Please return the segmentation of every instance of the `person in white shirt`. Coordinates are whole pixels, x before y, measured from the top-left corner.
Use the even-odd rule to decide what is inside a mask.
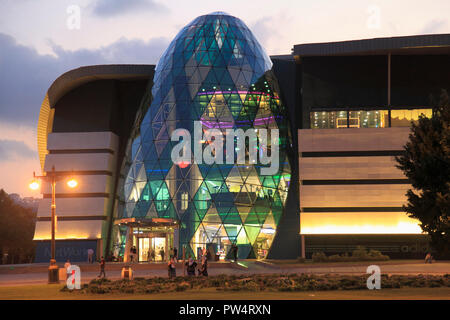
[[[88,262],[92,264],[93,263],[93,259],[94,251],[92,248],[89,248],[87,252],[88,254]]]

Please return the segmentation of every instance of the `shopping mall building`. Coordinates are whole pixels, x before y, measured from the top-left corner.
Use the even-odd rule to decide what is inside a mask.
[[[43,173],[53,168],[62,175],[75,175],[79,183],[76,189],[66,188],[63,179],[56,186],[56,259],[87,260],[87,248],[93,248],[97,254],[130,260],[130,248],[135,247],[139,261],[160,261],[168,257],[173,247],[178,248],[178,255],[195,255],[205,249],[218,259],[229,259],[231,245],[237,245],[239,259],[293,259],[320,251],[330,254],[349,252],[359,245],[379,250],[393,257],[422,257],[427,248],[427,236],[422,233],[417,221],[410,218],[401,210],[411,183],[395,165],[395,156],[401,155],[408,137],[410,123],[423,114],[430,117],[442,89],[450,89],[450,34],[427,35],[294,45],[291,54],[268,57],[248,27],[239,19],[221,12],[197,17],[178,33],[156,65],[101,65],[81,67],[67,72],[55,80],[48,90],[41,107],[38,128],[38,147]],[[180,143],[172,134],[180,128],[193,133],[185,141],[218,159],[227,152],[226,147],[215,148],[219,139],[205,133],[241,129],[248,135],[231,140],[236,155],[245,148],[245,161],[193,161],[173,161],[172,150]],[[34,239],[37,244],[36,261],[49,261],[51,235],[50,188],[44,185],[43,198],[39,207]],[[260,161],[262,154],[276,154],[277,172],[267,175],[264,169],[271,165]],[[270,132],[279,131],[277,143],[257,144],[264,132]],[[198,122],[204,134],[196,137],[194,128]],[[257,161],[251,159],[257,153]]]

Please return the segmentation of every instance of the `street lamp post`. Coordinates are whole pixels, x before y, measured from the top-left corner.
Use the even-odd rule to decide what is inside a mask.
[[[56,215],[56,203],[55,198],[56,182],[67,177],[66,175],[56,174],[55,168],[56,167],[52,166],[52,171],[48,172],[46,176],[36,176],[34,171],[33,174],[34,181],[30,184],[30,188],[35,190],[39,188],[39,183],[35,180],[38,179],[51,183],[51,249],[51,256],[49,270],[48,279],[48,283],[59,283],[58,265],[56,265],[55,250],[55,231],[56,223],[55,219]],[[69,187],[73,188],[77,186],[77,181],[72,178],[67,183]]]

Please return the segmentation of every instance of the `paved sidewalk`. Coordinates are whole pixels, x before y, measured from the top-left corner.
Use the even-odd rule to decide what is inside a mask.
[[[0,275],[5,274],[17,274],[40,273],[46,273],[49,265],[48,263],[37,263],[39,264],[34,264],[0,265]],[[125,266],[131,265],[134,270],[167,270],[167,262],[156,262],[151,263],[145,262],[136,263],[110,262],[106,262],[107,269],[112,270],[121,270]],[[81,271],[99,271],[99,263],[97,262],[90,264],[86,262],[72,262],[81,268]],[[209,268],[231,268],[235,267],[240,268],[244,268],[239,266],[234,266],[230,261],[223,261],[217,262],[212,260],[209,264]],[[57,262],[58,265],[61,269],[64,265],[64,262]],[[178,262],[177,268],[181,268],[182,263]]]
[[[15,286],[35,284],[43,284],[47,283],[48,275],[47,273],[33,273],[29,274],[20,274],[0,275],[0,286]],[[134,272],[134,277],[167,277],[167,270],[151,270],[150,272],[147,270],[138,270]],[[230,274],[234,274],[247,273],[238,271],[236,272],[230,268],[224,269],[216,268],[208,270],[209,275]],[[98,276],[99,272],[87,271],[89,272],[82,272],[81,277],[82,283],[87,283]],[[118,280],[121,276],[121,271],[117,270],[109,271],[106,269],[107,278],[111,280]],[[183,275],[183,269],[177,269],[177,275]],[[63,284],[64,280],[59,282]]]
[[[345,274],[365,274],[368,266],[373,264],[377,265],[377,262],[358,263],[358,265],[327,265],[323,266],[319,265],[293,266],[278,264],[263,263],[253,260],[242,260],[237,263],[223,262],[216,263],[212,261],[208,270],[210,275],[229,274],[257,274],[280,273],[303,273],[326,274],[332,273]],[[47,265],[38,265],[15,266],[14,272],[8,273],[5,272],[7,266],[3,266],[3,273],[0,268],[0,286],[10,286],[34,284],[43,284],[47,283]],[[382,273],[393,274],[422,274],[439,275],[450,274],[450,262],[437,262],[432,264],[416,263],[402,263],[396,264],[379,264]],[[155,264],[149,264],[145,263],[132,265],[135,277],[167,276],[167,267],[165,263]],[[78,264],[82,272],[82,282],[85,283],[97,277],[99,270],[99,264],[90,265],[81,263],[83,264]],[[106,273],[109,279],[120,279],[121,274],[121,270],[124,264],[119,264],[109,263],[106,267]],[[183,275],[183,269],[180,262],[177,267],[177,275]]]

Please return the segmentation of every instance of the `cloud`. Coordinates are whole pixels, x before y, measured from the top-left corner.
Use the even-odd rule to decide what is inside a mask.
[[[438,33],[446,31],[444,29],[447,24],[447,20],[445,19],[433,19],[425,24],[425,25],[420,31],[421,34],[423,34]]]
[[[255,21],[256,22],[251,23],[249,27],[252,31],[256,38],[260,41],[263,46],[267,45],[271,38],[276,37],[279,35],[275,30],[277,30],[273,28],[274,18],[272,17],[264,17],[262,18]]]
[[[9,121],[22,122],[28,124],[37,121],[37,116],[40,105],[45,95],[46,90],[54,79],[62,70],[55,62],[55,58],[48,55],[40,55],[33,49],[17,44],[13,38],[4,34],[0,34],[0,120]]]
[[[81,49],[72,51],[66,50],[54,43],[50,44],[56,56],[48,55],[40,55],[35,49],[18,44],[11,36],[0,33],[0,120],[13,124],[14,123],[36,127],[41,104],[49,87],[55,79],[65,72],[84,65],[103,64],[155,64],[168,45],[170,40],[166,38],[154,38],[147,41],[122,38],[111,44],[97,49]]]
[[[169,44],[169,39],[162,37],[158,38],[154,38],[147,42],[139,39],[133,39],[121,38],[110,45],[93,50],[89,49],[81,49],[74,51],[68,51],[57,45],[51,44],[52,49],[57,56],[60,64],[67,65],[73,65],[75,62],[81,65],[98,64],[109,64],[113,63],[136,64],[155,64]]]
[[[287,38],[286,40],[286,35],[279,31],[280,30],[279,26],[282,25],[286,28],[292,28],[291,23],[294,19],[287,14],[283,13],[279,13],[271,16],[266,16],[256,20],[249,24],[249,28],[266,51],[269,55],[274,54],[290,53],[290,46],[291,44]],[[286,46],[287,42],[289,44]]]
[[[17,159],[18,158],[28,158],[36,156],[36,151],[28,147],[23,141],[9,140],[0,140],[0,162],[5,162]]]
[[[93,13],[98,16],[103,17],[110,17],[128,13],[133,12],[139,12],[144,10],[148,11],[165,12],[169,9],[165,6],[152,0],[97,0],[94,4],[93,9]]]

